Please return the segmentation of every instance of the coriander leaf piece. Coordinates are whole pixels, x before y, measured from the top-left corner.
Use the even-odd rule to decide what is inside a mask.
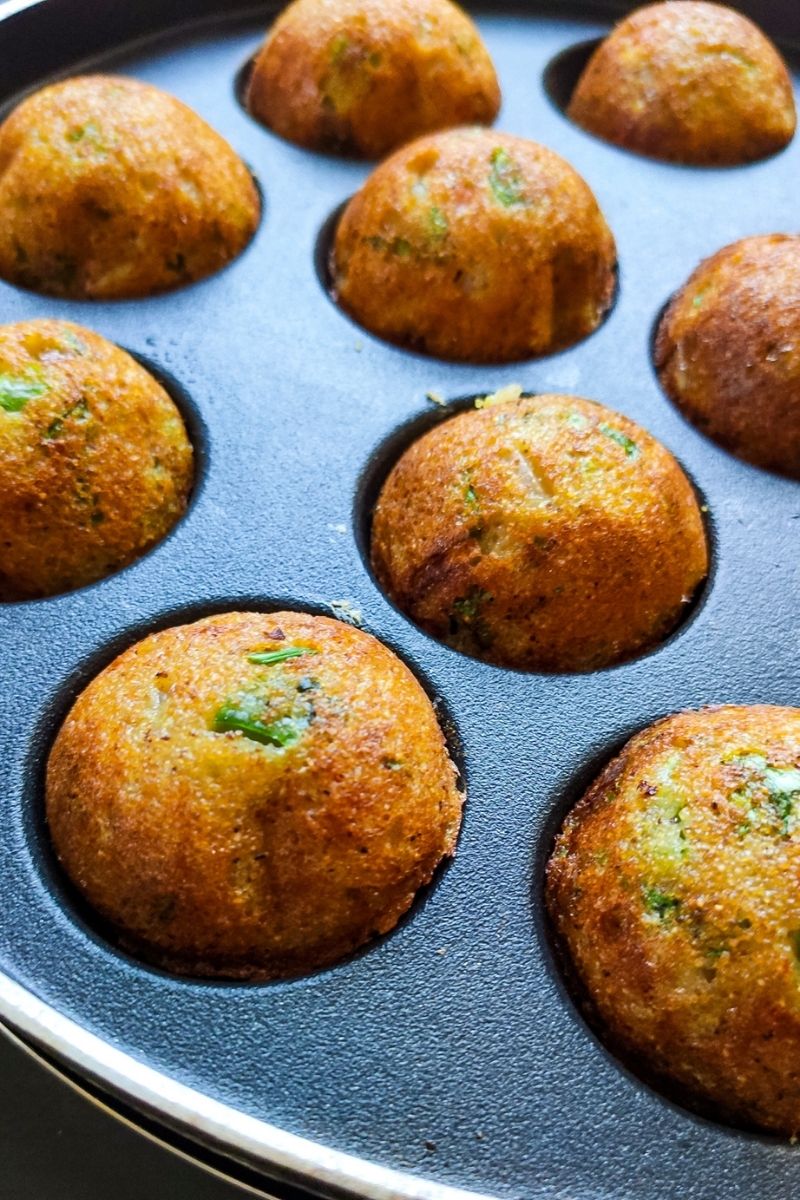
[[[602,422],[598,427],[602,433],[622,447],[625,451],[627,457],[632,458],[638,457],[639,453],[639,449],[636,443],[622,431],[612,426]]]
[[[506,150],[502,147],[496,147],[490,156],[491,168],[489,179],[489,185],[496,200],[504,207],[522,206],[526,203],[524,192],[524,179],[518,166]]]
[[[647,910],[663,920],[677,912],[681,905],[680,899],[669,894],[656,887],[644,887],[643,892],[644,902]]]
[[[308,724],[308,718],[287,716],[268,723],[254,717],[243,708],[227,703],[219,709],[214,718],[213,731],[218,733],[239,732],[249,739],[262,744],[285,748],[295,744]]]
[[[317,655],[317,650],[300,646],[291,646],[277,650],[257,652],[248,655],[248,662],[257,665],[270,665],[278,663],[305,655]]]
[[[29,401],[45,394],[49,390],[41,375],[29,370],[25,375],[0,374],[0,408],[9,413],[16,413],[21,411]]]

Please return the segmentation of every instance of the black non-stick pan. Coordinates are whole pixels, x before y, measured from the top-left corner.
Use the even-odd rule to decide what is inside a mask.
[[[621,285],[614,310],[596,335],[559,355],[500,368],[447,364],[386,345],[354,325],[328,297],[318,269],[333,212],[364,182],[370,165],[308,153],[281,141],[254,122],[237,102],[236,81],[272,16],[266,6],[243,13],[208,0],[43,0],[7,11],[0,25],[0,99],[8,105],[49,78],[91,69],[132,73],[179,96],[226,136],[250,165],[264,193],[264,219],[247,253],[218,276],[169,296],[113,304],[63,302],[0,285],[0,322],[53,315],[84,323],[134,352],[161,374],[182,406],[198,451],[199,478],[189,512],[170,537],[128,570],[75,594],[1,607],[2,689],[0,696],[0,1018],[71,1071],[157,1122],[258,1172],[325,1194],[443,1199],[450,1188],[501,1196],[582,1200],[783,1200],[800,1194],[800,1148],[699,1117],[651,1088],[603,1049],[563,982],[542,909],[542,872],[554,830],[589,779],[630,734],[673,710],[717,702],[798,704],[800,487],[729,457],[683,421],[660,391],[651,363],[651,329],[664,303],[703,257],[745,234],[797,230],[800,219],[800,139],[775,158],[737,169],[694,169],[643,160],[594,139],[572,125],[560,109],[586,48],[563,53],[605,33],[619,8],[597,5],[475,4],[474,11],[499,71],[505,100],[497,128],[542,141],[570,161],[592,186],[618,241]],[[347,962],[296,982],[260,985],[202,983],[158,973],[123,954],[77,903],[53,862],[43,818],[43,765],[58,726],[75,695],[109,659],[149,631],[224,609],[341,611],[340,602],[411,665],[437,702],[462,767],[469,796],[457,855],[396,931]],[[510,383],[532,392],[571,391],[599,401],[641,422],[676,454],[707,503],[714,564],[708,584],[689,618],[668,642],[636,661],[590,675],[542,675],[498,669],[466,658],[427,638],[385,600],[364,559],[370,504],[393,455],[419,431],[448,414],[425,399],[431,391],[454,403]],[[800,31],[798,0],[754,0],[743,7],[791,54]]]

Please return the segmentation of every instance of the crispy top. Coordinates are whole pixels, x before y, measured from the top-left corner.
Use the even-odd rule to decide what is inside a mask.
[[[633,421],[590,401],[570,396],[545,395],[517,399],[459,413],[414,441],[390,472],[376,505],[372,535],[372,562],[378,578],[394,602],[429,631],[464,652],[504,665],[556,671],[593,669],[615,663],[657,642],[676,623],[707,571],[708,555],[701,514],[691,486],[670,452]]]
[[[251,112],[279,134],[306,147],[378,158],[415,137],[433,130],[463,124],[492,122],[499,108],[500,94],[494,67],[477,30],[465,13],[449,0],[295,0],[277,18],[256,61],[246,99]]]
[[[185,509],[193,477],[193,453],[181,415],[165,389],[127,353],[92,331],[64,321],[34,320],[0,327],[0,551],[0,599],[9,600],[48,595],[90,583],[130,562],[166,534]]]
[[[633,738],[567,817],[549,863],[547,895],[550,911],[604,1032],[642,1068],[669,1078],[713,1104],[723,1115],[794,1135],[800,1128],[800,709],[730,706],[669,716]]]
[[[48,764],[47,812],[54,843],[65,868],[91,904],[117,926],[126,942],[149,959],[188,973],[260,978],[312,969],[341,957],[377,933],[391,929],[443,857],[452,853],[460,821],[461,796],[433,706],[407,667],[371,635],[328,618],[281,612],[224,614],[154,634],[124,652],[83,691],[60,730]]]
[[[620,23],[594,53],[575,90],[568,111],[573,120],[592,133],[628,149],[658,158],[695,165],[733,165],[764,157],[784,147],[793,137],[796,120],[792,84],[787,68],[774,46],[752,22],[732,8],[699,0],[668,0],[638,9]]]
[[[655,352],[656,365],[665,390],[697,426],[729,450],[748,461],[800,479],[800,236],[776,235],[749,237],[726,247],[700,264],[669,306],[659,326]]]
[[[582,178],[559,156],[533,141],[485,130],[461,129],[425,137],[404,147],[376,169],[347,207],[337,230],[333,258],[333,279],[337,299],[357,320],[379,335],[442,357],[478,361],[503,361],[548,352],[578,340],[594,329],[612,301],[615,283],[615,243],[591,191]]]
[[[257,226],[261,205],[251,174],[226,141],[184,104],[153,86],[129,78],[97,75],[72,78],[42,89],[22,101],[0,128],[0,275],[8,281],[38,291],[75,298],[108,299],[147,295],[181,286],[218,270],[243,250]]]

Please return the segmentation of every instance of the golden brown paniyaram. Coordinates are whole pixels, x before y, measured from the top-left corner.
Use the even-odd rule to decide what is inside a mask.
[[[660,159],[703,166],[735,165],[766,157],[785,147],[795,134],[796,116],[791,77],[777,49],[751,21],[731,8],[702,0],[668,0],[642,7],[625,18],[595,51],[577,84],[568,108],[568,116],[589,132],[629,150]]]
[[[498,362],[545,354],[570,345],[593,332],[614,300],[616,253],[613,237],[587,184],[563,159],[543,146],[521,138],[479,129],[459,129],[431,135],[404,147],[377,168],[347,206],[336,232],[331,268],[334,297],[359,323],[378,336],[445,359]]]
[[[185,510],[193,479],[193,451],[177,405],[153,376],[124,351],[90,330],[60,320],[33,320],[0,327],[0,601],[21,600],[51,595],[89,584],[132,562],[166,535]]]
[[[306,148],[379,158],[407,141],[431,131],[464,124],[491,124],[500,106],[500,92],[492,61],[471,19],[449,0],[294,0],[275,21],[255,62],[245,98],[250,112],[279,135]]]
[[[260,197],[249,171],[227,142],[182,102],[151,85],[124,77],[95,75],[71,78],[39,90],[21,102],[0,127],[0,276],[13,284],[48,294],[79,299],[109,299],[145,296],[179,287],[215,272],[235,258],[249,243],[260,218]]]
[[[610,666],[654,646],[675,627],[707,574],[708,552],[702,518],[692,486],[671,454],[647,432],[625,417],[587,400],[561,394],[512,399],[453,415],[415,441],[394,465],[379,495],[372,522],[371,561],[379,583],[394,603],[433,636],[466,653],[503,666],[546,671],[585,671]]]
[[[547,868],[547,904],[560,941],[590,1014],[609,1044],[647,1077],[668,1081],[683,1099],[702,1103],[707,1114],[793,1136],[800,1131],[800,709],[730,706],[682,713],[661,720],[633,738],[601,774],[564,822]]]
[[[48,760],[47,818],[58,857],[85,899],[115,928],[123,945],[148,961],[182,974],[250,979],[297,975],[333,963],[394,926],[443,859],[454,852],[463,798],[433,706],[408,668],[377,639],[342,622],[295,612],[222,614],[151,635],[122,654],[86,688],[65,720]]]
[[[753,236],[731,244],[701,263],[670,303],[659,325],[655,348],[655,362],[664,390],[697,427],[735,455],[754,464],[800,479],[800,237],[784,235]]]

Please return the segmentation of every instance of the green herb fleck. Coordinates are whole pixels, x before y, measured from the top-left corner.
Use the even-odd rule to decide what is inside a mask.
[[[461,478],[463,489],[463,497],[466,507],[474,512],[480,511],[480,499],[472,480],[472,476],[470,471],[467,470],[462,472]]]
[[[253,664],[260,665],[272,665],[305,655],[317,655],[317,651],[310,648],[298,646],[292,646],[272,651],[254,652],[248,656],[248,661]]]
[[[100,510],[96,510],[91,513],[90,521],[92,525],[98,525],[103,523],[106,518],[104,513]]]
[[[466,595],[455,600],[453,604],[453,611],[466,622],[472,621],[478,616],[482,605],[486,602],[490,602],[493,598],[491,594],[478,587],[474,587]]]
[[[428,211],[428,222],[432,238],[439,240],[445,237],[449,229],[449,224],[446,215],[440,207],[436,206],[432,206]]]
[[[403,765],[404,765],[402,761],[391,757],[385,757],[382,761],[382,765],[386,770],[396,771],[402,769]]]
[[[767,803],[772,814],[773,832],[775,818],[779,821],[782,837],[788,838],[792,828],[795,804],[800,801],[800,768],[791,766],[777,767],[769,764],[765,756],[759,753],[738,754],[729,760],[748,773],[748,777],[731,793],[730,800],[744,810],[745,820],[737,828],[736,832],[741,837],[752,828],[767,825],[767,832],[771,822],[763,817],[763,802]]]
[[[364,239],[373,249],[394,254],[400,257],[408,257],[412,252],[413,247],[409,241],[400,237],[396,237],[390,242],[382,236],[369,236]]]
[[[768,765],[763,770],[764,780],[771,797],[782,796],[800,797],[800,767],[775,767]]]
[[[368,56],[368,63],[373,68],[378,68],[382,62],[382,55],[378,52],[373,51]]]
[[[83,421],[87,419],[89,415],[89,408],[85,397],[82,397],[69,407],[58,417],[51,421],[46,430],[45,435],[46,439],[51,440],[59,437],[63,430],[65,422],[71,417],[75,417],[76,420]]]
[[[600,431],[619,445],[624,449],[627,457],[632,458],[638,457],[639,453],[639,449],[636,443],[622,431],[605,423],[601,423],[599,426]]]
[[[0,374],[0,408],[9,413],[19,413],[30,400],[38,398],[48,391],[48,387],[41,375],[40,369],[31,368],[23,375]]]
[[[524,181],[521,171],[507,151],[502,147],[496,147],[490,156],[491,168],[489,179],[489,185],[496,200],[505,207],[525,205]]]
[[[248,708],[243,708],[228,704],[221,707],[215,715],[213,727],[214,732],[240,732],[246,737],[261,744],[282,748],[286,748],[295,744],[308,724],[308,718],[289,716],[279,718],[267,724],[249,714]]]
[[[589,423],[585,415],[577,411],[573,410],[567,414],[565,419],[569,425],[578,430],[585,429]]]
[[[492,602],[494,596],[475,585],[467,594],[456,599],[453,603],[449,616],[449,634],[456,638],[465,627],[469,631],[470,636],[480,648],[487,649],[492,643],[492,632],[481,611],[484,604]]]
[[[757,63],[741,52],[730,48],[725,48],[717,52],[721,55],[720,56],[733,61],[744,67],[750,73],[758,74],[759,70]]]
[[[66,135],[68,140],[72,143],[76,143],[86,140],[90,142],[99,149],[103,149],[102,136],[100,130],[96,124],[90,121],[80,126],[73,127]]]
[[[643,894],[645,906],[648,911],[656,915],[659,919],[663,920],[675,914],[681,905],[681,900],[655,887],[643,887]]]
[[[340,63],[349,48],[349,40],[343,35],[338,35],[331,44],[330,49],[330,60],[332,64],[337,65]]]

